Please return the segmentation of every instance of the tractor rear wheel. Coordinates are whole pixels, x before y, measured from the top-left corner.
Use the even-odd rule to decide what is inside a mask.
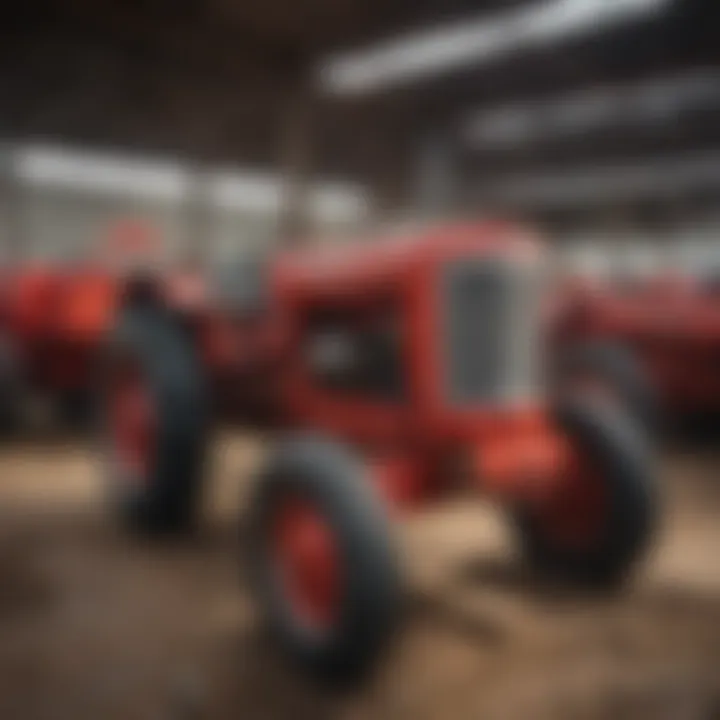
[[[206,398],[202,374],[189,338],[163,308],[148,305],[130,308],[123,312],[109,342],[103,369],[103,400],[101,408],[101,440],[108,493],[112,509],[130,529],[143,533],[169,533],[185,531],[192,527],[198,509],[207,434]]]
[[[350,453],[330,442],[312,437],[289,440],[276,451],[259,476],[249,514],[249,568],[254,590],[269,627],[282,649],[303,669],[327,682],[345,682],[357,680],[370,670],[379,652],[385,647],[395,623],[400,597],[399,575],[384,507],[363,475],[363,469]]]
[[[521,509],[516,516],[521,546],[525,556],[534,568],[568,580],[597,585],[613,585],[624,578],[648,546],[655,527],[657,504],[655,481],[647,441],[640,430],[613,405],[602,401],[576,398],[558,410],[558,420],[573,447],[573,457],[566,475],[548,496]]]

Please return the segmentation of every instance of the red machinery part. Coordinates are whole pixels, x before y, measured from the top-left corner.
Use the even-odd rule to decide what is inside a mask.
[[[290,611],[300,625],[315,633],[327,633],[337,622],[341,603],[342,577],[335,533],[315,504],[291,495],[283,500],[275,510],[272,522],[273,553],[283,597],[287,599]]]
[[[529,560],[567,573],[573,580],[611,581],[625,573],[644,550],[653,528],[652,478],[641,436],[616,405],[588,398],[556,408],[542,398],[539,357],[541,310],[533,260],[524,236],[503,225],[487,224],[443,228],[400,241],[287,252],[268,265],[263,307],[250,313],[242,304],[209,309],[191,332],[169,313],[146,307],[128,315],[125,342],[153,373],[157,416],[150,428],[169,442],[155,442],[152,470],[130,506],[120,498],[115,509],[133,529],[148,532],[181,532],[193,527],[200,506],[198,492],[205,445],[205,387],[224,362],[235,367],[238,396],[259,401],[246,416],[253,428],[277,430],[283,437],[270,449],[248,508],[248,565],[258,603],[289,655],[326,677],[366,671],[388,643],[400,604],[400,577],[385,505],[402,510],[431,501],[466,479],[503,502],[524,526],[524,549]],[[115,440],[131,449],[146,448],[148,421],[137,407],[129,415],[129,431]],[[128,392],[132,398],[138,378],[130,375]]]
[[[156,420],[154,416],[154,402],[142,371],[135,362],[126,361],[119,371],[114,374],[109,394],[109,417],[112,443],[123,471],[122,475],[134,481],[143,482],[147,477],[152,459],[152,450],[156,432]]]
[[[537,515],[547,538],[557,546],[583,550],[593,546],[602,532],[608,509],[608,490],[598,469],[589,459],[574,451],[569,457],[560,482],[538,502]]]

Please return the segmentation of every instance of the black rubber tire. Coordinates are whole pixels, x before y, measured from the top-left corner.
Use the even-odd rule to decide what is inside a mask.
[[[624,579],[649,546],[657,525],[658,489],[649,444],[643,432],[613,404],[587,398],[576,398],[557,409],[557,421],[573,443],[577,443],[602,472],[607,494],[607,511],[596,543],[581,550],[559,547],[546,536],[538,519],[539,505],[528,505],[517,512],[515,518],[523,555],[534,569],[577,583],[596,585],[616,585]]]
[[[565,387],[573,388],[573,381],[577,378],[591,378],[598,381],[649,434],[655,436],[662,431],[663,423],[662,412],[657,392],[644,369],[630,350],[618,344],[597,341],[575,346],[563,350],[557,359],[552,383],[560,395]]]
[[[384,505],[364,475],[363,467],[349,451],[329,441],[313,437],[298,437],[281,443],[257,478],[249,516],[248,566],[253,587],[269,629],[281,648],[300,668],[321,681],[344,684],[356,682],[368,673],[392,635],[400,602],[400,581],[397,562]],[[321,637],[310,636],[295,620],[274,577],[268,537],[273,513],[288,493],[301,496],[316,506],[337,537],[344,574],[344,601],[335,627]]]
[[[100,407],[100,429],[102,449],[105,460],[105,477],[111,509],[130,530],[144,534],[185,533],[194,527],[198,514],[208,432],[207,399],[202,371],[189,337],[165,309],[150,305],[130,308],[121,313],[117,325],[111,335],[102,367],[105,395],[114,363],[129,356],[140,365],[149,387],[156,417],[156,437],[148,476],[140,481],[128,478],[115,459],[108,429],[104,402]]]

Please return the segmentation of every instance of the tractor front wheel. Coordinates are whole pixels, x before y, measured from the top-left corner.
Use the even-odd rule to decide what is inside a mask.
[[[521,544],[525,556],[535,568],[567,580],[593,584],[612,585],[623,579],[648,546],[654,529],[657,504],[655,481],[647,440],[641,431],[612,404],[603,401],[577,398],[558,410],[558,423],[566,434],[572,449],[572,457],[565,474],[547,495],[522,508],[516,517]]]
[[[276,451],[259,477],[250,511],[249,567],[255,593],[270,630],[284,651],[304,669],[322,680],[342,682],[356,680],[367,672],[391,635],[399,602],[399,576],[384,507],[363,475],[363,469],[351,454],[335,444],[314,437],[289,440]]]

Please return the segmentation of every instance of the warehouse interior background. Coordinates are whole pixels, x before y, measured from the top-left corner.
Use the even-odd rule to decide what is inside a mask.
[[[720,176],[718,28],[711,0],[470,0],[368,3],[361,0],[246,3],[228,1],[56,2],[10,5],[1,32],[2,247],[5,254],[76,256],[103,236],[114,222],[129,216],[154,225],[172,251],[222,257],[285,236],[342,237],[383,225],[445,217],[501,214],[540,224],[549,238],[582,242],[656,244],[711,239],[717,235]]]
[[[504,218],[538,231],[568,267],[585,272],[720,269],[720,3],[716,0],[6,0],[0,23],[0,281],[31,267],[74,268],[103,261],[117,234],[137,232],[156,241],[164,263],[210,270],[208,285],[221,284],[212,271],[246,255],[285,245],[374,242],[394,231],[469,218]],[[506,535],[491,510],[455,506],[406,530],[414,580],[408,634],[375,686],[339,697],[300,680],[268,650],[239,576],[236,560],[238,479],[257,459],[257,447],[222,427],[214,440],[212,517],[197,545],[143,550],[105,522],[87,433],[0,438],[0,720],[223,720],[231,718],[573,720],[717,720],[720,716],[719,426],[715,421],[710,447],[663,446],[659,472],[668,487],[668,519],[646,574],[628,595],[597,600],[531,585],[508,568]]]

